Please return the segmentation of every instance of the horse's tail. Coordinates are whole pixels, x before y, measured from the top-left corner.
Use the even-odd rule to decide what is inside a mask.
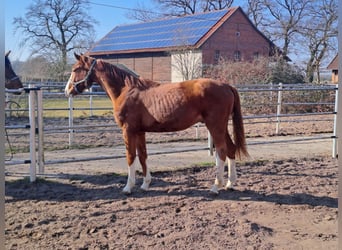
[[[243,155],[247,157],[249,157],[246,144],[244,129],[242,114],[241,109],[239,93],[238,93],[237,89],[232,86],[231,87],[232,91],[234,95],[234,103],[232,116],[233,126],[234,139],[234,143],[236,147],[236,153],[239,158]]]

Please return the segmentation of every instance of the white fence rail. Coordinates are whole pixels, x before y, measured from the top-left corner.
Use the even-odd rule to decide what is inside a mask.
[[[336,132],[337,112],[337,85],[290,85],[281,84],[277,85],[264,85],[242,86],[238,87],[243,108],[249,105],[262,108],[269,107],[275,112],[260,112],[256,114],[249,114],[244,116],[245,121],[245,125],[258,123],[269,122],[275,123],[275,134],[279,133],[281,124],[286,117],[300,117],[316,115],[324,115],[330,117],[330,120],[334,120],[333,135],[331,136],[303,138],[302,140],[323,139],[332,139],[332,154],[334,158],[337,154]],[[31,85],[25,89],[28,95],[28,109],[20,109],[20,111],[28,111],[29,123],[26,127],[29,131],[30,159],[20,162],[13,160],[6,162],[6,165],[12,165],[20,163],[26,164],[30,163],[30,180],[35,181],[37,167],[39,174],[44,174],[44,165],[49,164],[64,163],[69,161],[64,162],[55,160],[45,161],[44,156],[44,133],[69,133],[69,146],[73,145],[74,141],[75,131],[85,131],[89,130],[89,125],[75,125],[73,111],[81,109],[73,107],[73,98],[69,98],[69,107],[64,109],[69,112],[69,126],[56,126],[48,129],[44,128],[44,121],[43,112],[54,112],[62,109],[53,108],[43,109],[43,98],[60,97],[64,95],[60,91],[56,92],[56,86],[51,87],[51,83],[48,88],[44,87],[35,87]],[[291,93],[300,92],[304,95],[309,95],[319,91],[332,96],[331,101],[313,101],[307,102],[292,101],[287,98],[287,103],[284,97],[284,92],[289,92]],[[326,110],[318,112],[282,113],[284,106],[304,106],[327,106]],[[100,109],[94,106],[93,101],[93,96],[102,96],[107,99],[105,94],[101,92],[90,92],[82,95],[89,97],[89,107],[80,108],[89,112],[89,116],[93,116],[93,111]],[[260,98],[262,91],[266,96],[266,103],[256,103],[252,98]],[[97,125],[104,129],[108,129],[119,132],[118,128],[112,125]],[[209,149],[212,154],[213,150],[212,143],[208,135],[208,147],[203,147],[199,150]],[[77,159],[73,161],[83,161],[96,160],[101,159],[96,157],[96,159],[89,158]],[[5,128],[9,130],[18,128],[18,125],[7,125]],[[272,143],[284,142],[284,140],[279,141],[272,141]],[[112,110],[109,107],[104,110]],[[118,158],[118,156],[114,156],[110,158]],[[6,110],[7,113],[12,110]],[[266,122],[262,119],[268,119]],[[264,143],[270,143],[269,141]]]

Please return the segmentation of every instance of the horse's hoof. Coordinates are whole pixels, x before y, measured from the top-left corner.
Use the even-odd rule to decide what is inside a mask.
[[[122,194],[123,193],[127,195],[131,194],[131,189],[130,189],[126,187],[122,190]]]
[[[225,190],[234,190],[233,186],[235,185],[231,182],[229,180],[225,187]]]
[[[224,186],[224,182],[223,178],[218,179],[220,178],[218,178],[216,179],[215,180],[214,186],[215,185],[218,187],[223,187]]]
[[[144,191],[148,191],[149,190],[149,186],[141,185],[140,189]]]
[[[230,191],[235,191],[235,188],[233,186],[227,187],[226,185],[225,190]]]
[[[150,186],[151,181],[150,180],[148,181],[144,181],[140,187],[140,189],[144,191],[148,191]]]
[[[211,189],[210,188],[210,193],[216,195],[220,194],[219,193],[219,191],[217,185],[213,185]]]

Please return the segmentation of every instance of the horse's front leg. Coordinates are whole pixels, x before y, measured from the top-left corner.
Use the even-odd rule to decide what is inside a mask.
[[[124,193],[129,194],[131,193],[132,189],[135,185],[136,175],[135,163],[136,153],[136,135],[133,134],[128,132],[127,130],[123,130],[123,135],[125,143],[126,149],[126,157],[128,165],[128,176],[127,183],[123,190]]]
[[[143,184],[141,185],[141,189],[146,191],[147,189],[148,191],[151,181],[151,175],[146,163],[147,158],[146,141],[145,137],[145,133],[142,133],[138,135],[137,140],[137,150],[140,163],[142,168],[143,176]]]

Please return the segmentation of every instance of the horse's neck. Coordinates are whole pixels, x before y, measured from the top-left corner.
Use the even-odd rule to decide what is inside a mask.
[[[125,74],[124,74],[117,68],[113,65],[107,64],[103,62],[98,66],[98,70],[96,70],[96,76],[98,84],[103,88],[112,101],[115,101],[121,94],[126,86],[125,79]]]
[[[151,81],[146,81],[135,77],[125,72],[113,65],[107,64],[103,64],[101,69],[97,71],[97,76],[98,82],[106,92],[110,98],[114,101],[122,94],[124,88],[128,89],[129,88],[133,88],[135,87],[141,89],[145,89],[156,85],[158,84]]]

